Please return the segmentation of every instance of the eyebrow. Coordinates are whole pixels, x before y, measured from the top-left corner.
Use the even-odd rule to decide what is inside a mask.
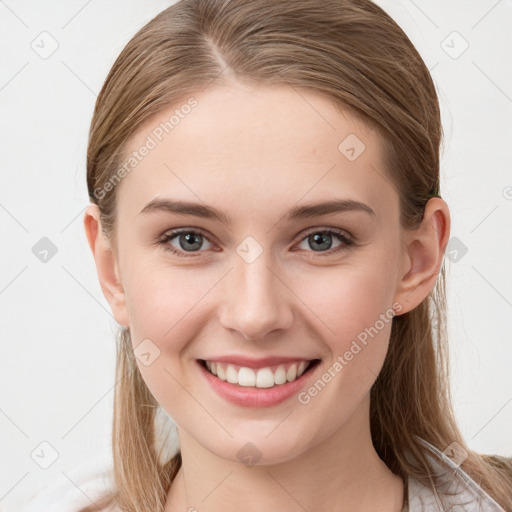
[[[218,220],[226,224],[230,224],[232,220],[231,217],[222,211],[210,206],[198,203],[160,198],[156,198],[148,203],[141,211],[140,214],[145,214],[157,212],[163,212],[184,215],[189,215],[209,219]],[[350,199],[337,199],[320,203],[298,206],[288,211],[284,218],[285,221],[304,219],[317,217],[330,214],[348,212],[361,212],[366,213],[372,216],[376,216],[374,210],[369,206],[361,202]]]

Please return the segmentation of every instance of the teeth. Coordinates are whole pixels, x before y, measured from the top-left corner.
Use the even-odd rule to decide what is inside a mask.
[[[263,388],[269,388],[274,386],[275,382],[274,373],[268,368],[259,369],[256,375],[256,387]]]
[[[256,386],[256,375],[254,371],[250,368],[242,367],[239,371],[237,380],[239,385],[244,386]],[[236,374],[236,369],[235,372]]]
[[[206,366],[211,373],[224,381],[241,386],[248,387],[268,388],[294,381],[302,375],[309,365],[309,361],[302,361],[299,363],[293,363],[286,369],[284,364],[278,365],[274,372],[270,367],[261,368],[257,370],[246,367],[237,367],[231,364],[227,364],[216,362],[206,361]]]
[[[226,379],[229,383],[233,383],[234,384],[238,383],[238,373],[234,367],[235,366],[229,365],[227,366],[226,375]]]
[[[288,382],[290,382],[296,379],[297,375],[297,365],[293,364],[295,365],[291,365],[286,374],[286,378]]]
[[[226,379],[226,373],[223,367],[219,364],[216,365],[217,374],[218,378],[225,381]]]
[[[299,365],[297,369],[297,377],[301,376],[304,372],[306,368],[307,363],[305,362],[307,361],[302,361]]]
[[[287,382],[287,379],[285,370],[283,365],[280,365],[277,369],[274,374],[274,380],[275,384],[283,384]]]

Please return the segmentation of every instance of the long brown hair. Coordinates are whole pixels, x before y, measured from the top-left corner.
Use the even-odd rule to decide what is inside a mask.
[[[180,0],[156,16],[131,39],[115,62],[98,97],[92,119],[87,157],[87,182],[90,201],[98,205],[104,235],[116,244],[116,188],[106,186],[123,164],[123,152],[132,134],[152,116],[171,105],[177,105],[206,87],[238,80],[264,85],[281,84],[325,94],[338,106],[377,130],[385,145],[384,168],[400,195],[401,225],[411,230],[421,222],[426,201],[433,196],[440,195],[439,168],[442,131],[436,88],[426,66],[406,34],[387,13],[369,0]],[[443,450],[455,441],[470,454],[460,466],[506,509],[512,511],[512,468],[504,457],[477,454],[467,446],[455,421],[449,389],[446,326],[445,269],[443,264],[434,289],[419,306],[407,313],[394,317],[388,353],[381,371],[371,390],[370,423],[375,450],[391,470],[405,478],[408,474],[430,487],[436,485],[419,437]],[[181,464],[180,451],[168,461],[160,461],[154,433],[155,414],[159,406],[142,379],[135,360],[128,327],[119,329],[112,443],[113,449],[115,492],[104,501],[130,512],[162,512],[172,482]]]

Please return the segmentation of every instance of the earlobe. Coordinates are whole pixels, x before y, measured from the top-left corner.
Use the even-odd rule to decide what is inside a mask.
[[[119,324],[128,327],[129,323],[124,292],[122,285],[117,261],[109,242],[105,237],[101,228],[101,222],[99,216],[99,210],[98,206],[94,204],[90,204],[87,208],[84,217],[84,227],[87,239],[95,261],[97,273],[102,291],[110,306],[114,317]]]
[[[419,305],[428,295],[434,286],[442,267],[444,256],[450,233],[450,213],[446,203],[442,198],[434,197],[429,200],[425,207],[422,223],[417,229],[406,231],[404,238],[405,259],[407,263],[400,276],[395,299],[402,307],[400,314],[410,311]]]

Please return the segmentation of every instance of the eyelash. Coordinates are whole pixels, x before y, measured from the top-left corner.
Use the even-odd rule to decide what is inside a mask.
[[[325,251],[307,251],[309,252],[313,252],[313,257],[321,257],[322,254],[332,255],[342,251],[346,251],[352,248],[354,242],[351,238],[347,237],[344,231],[330,228],[332,229],[315,229],[308,232],[302,238],[299,243],[303,241],[313,234],[321,233],[322,234],[334,234],[343,243],[334,249]],[[164,234],[157,242],[157,244],[162,246],[173,255],[186,258],[189,257],[194,257],[194,253],[201,252],[203,251],[193,251],[189,253],[185,251],[180,251],[173,248],[169,244],[170,241],[178,235],[184,233],[200,234],[211,243],[212,243],[206,234],[198,229],[192,229],[182,228],[180,229],[172,230]]]

